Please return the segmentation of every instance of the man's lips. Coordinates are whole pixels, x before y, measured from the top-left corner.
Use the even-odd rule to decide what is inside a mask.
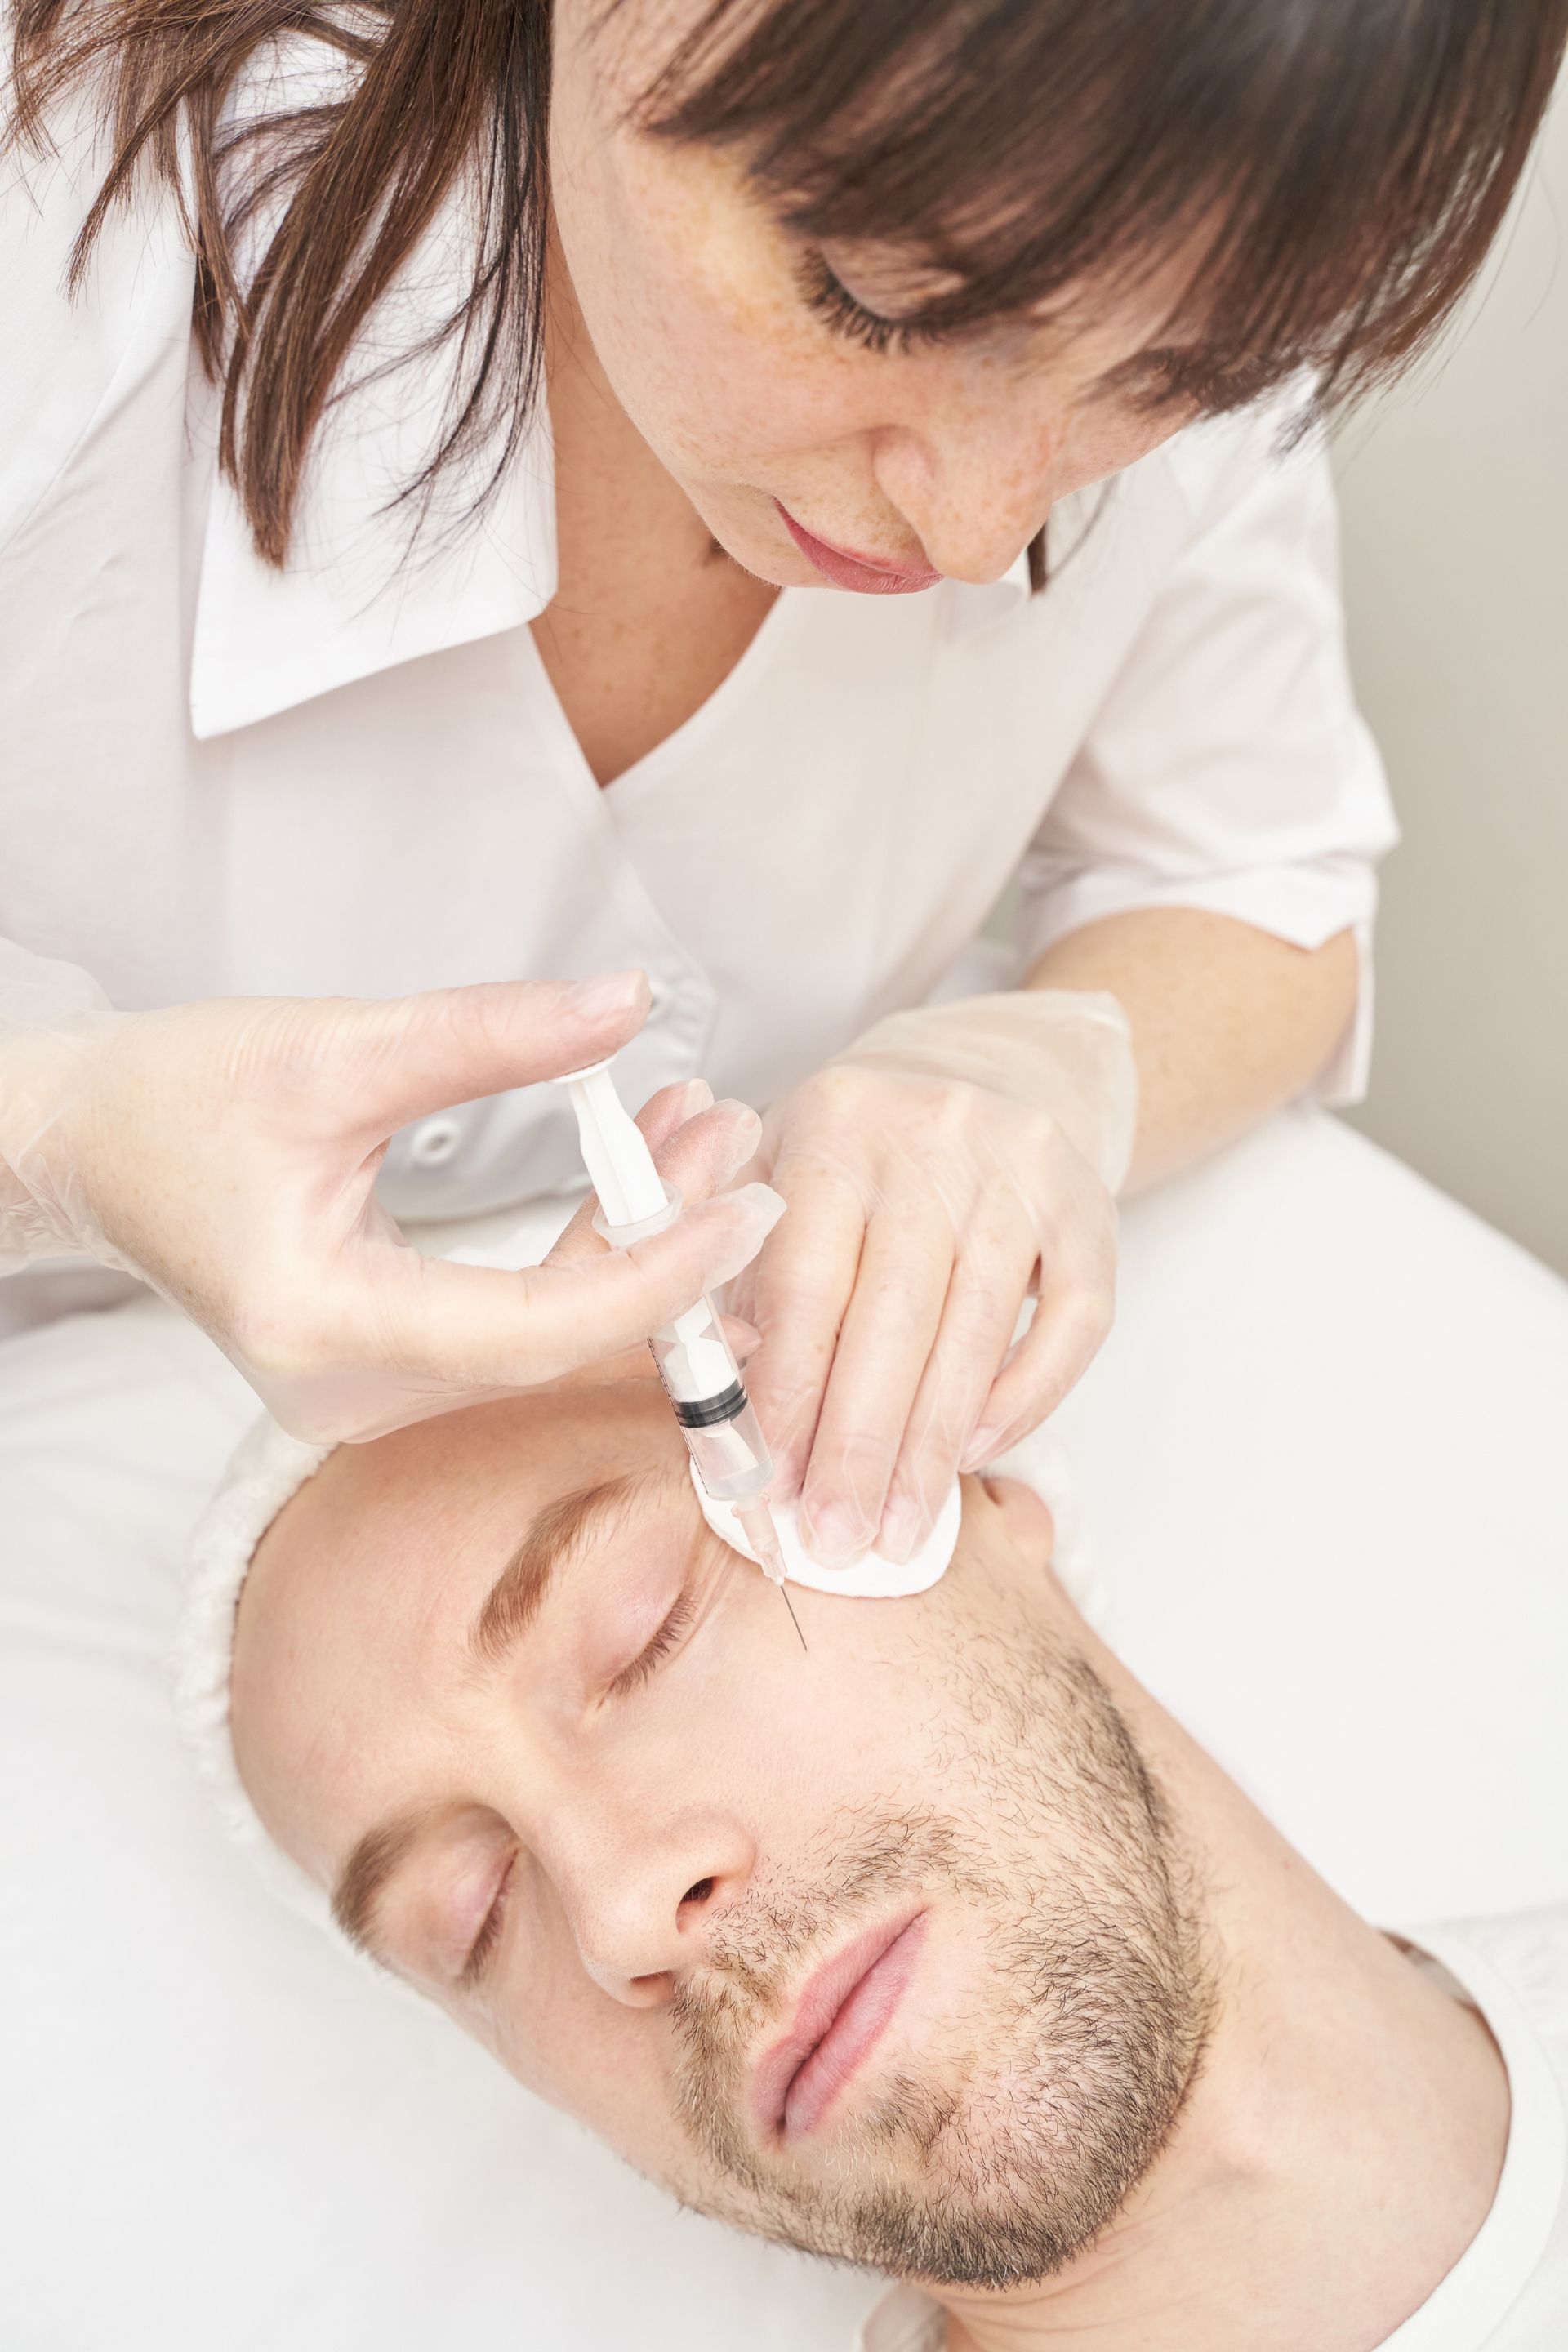
[[[798,547],[821,574],[837,585],[863,593],[913,593],[936,584],[943,575],[928,565],[895,566],[839,548],[822,540],[797,521],[780,501],[774,500],[779,514]]]
[[[789,2032],[763,2053],[753,2071],[752,2106],[754,2124],[763,2139],[795,2138],[810,2131],[863,2062],[891,2019],[910,1977],[924,1933],[925,1912],[901,1913],[866,1931],[806,1980]]]

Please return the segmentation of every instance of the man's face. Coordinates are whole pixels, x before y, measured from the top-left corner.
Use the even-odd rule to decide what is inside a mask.
[[[745,2228],[915,2276],[998,2284],[1054,2269],[1109,2220],[1169,2131],[1203,2041],[1206,1989],[1160,1803],[1048,1568],[1049,1517],[1023,1487],[968,1481],[955,1561],[931,1593],[895,1603],[795,1595],[809,1651],[803,1654],[778,1593],[706,1528],[661,1394],[631,1383],[487,1405],[336,1454],[286,1509],[259,1550],[241,1601],[234,1681],[235,1743],[243,1778],[269,1831],[336,1897],[340,1916],[378,1958],[435,1999],[517,2075],[692,2203]]]

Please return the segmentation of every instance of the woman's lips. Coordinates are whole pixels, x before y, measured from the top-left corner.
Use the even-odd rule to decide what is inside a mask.
[[[923,1938],[926,1913],[901,1914],[865,1932],[808,1979],[799,2000],[790,2032],[763,2053],[753,2073],[752,2116],[761,2137],[792,2139],[809,2134],[879,2041],[908,1985]]]
[[[929,566],[892,566],[834,546],[805,529],[776,499],[777,510],[798,547],[823,576],[839,587],[864,593],[915,593],[936,584],[943,575]]]

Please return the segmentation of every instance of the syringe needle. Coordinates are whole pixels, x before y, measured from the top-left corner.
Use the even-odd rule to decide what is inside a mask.
[[[788,1593],[787,1587],[784,1582],[779,1582],[778,1589],[788,1611],[804,1652],[807,1649],[804,1635]]]
[[[804,1652],[808,1648],[787,1591],[785,1564],[772,1515],[764,1497],[735,1507],[738,1522],[755,1552],[764,1573],[777,1587],[785,1603]]]

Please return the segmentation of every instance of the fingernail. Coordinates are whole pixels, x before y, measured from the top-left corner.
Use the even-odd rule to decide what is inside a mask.
[[[866,1552],[872,1536],[861,1514],[830,1503],[810,1517],[803,1511],[798,1523],[803,1543],[813,1560],[826,1569],[848,1569]]]
[[[700,1115],[714,1106],[711,1088],[703,1078],[691,1078],[682,1087],[678,1108],[683,1121]]]
[[[754,1154],[762,1131],[762,1119],[752,1107],[737,1100],[726,1099],[714,1105],[714,1108],[725,1115],[729,1124],[722,1166],[726,1178],[742,1168]]]
[[[919,1503],[911,1499],[902,1499],[890,1505],[884,1516],[878,1538],[877,1549],[881,1556],[898,1565],[908,1564],[924,1540],[929,1529],[929,1516]]]
[[[723,1205],[742,1208],[747,1223],[759,1228],[763,1234],[771,1231],[786,1211],[787,1203],[783,1196],[767,1184],[756,1181],[720,1198]]]
[[[769,1493],[769,1498],[774,1504],[781,1507],[798,1503],[801,1486],[800,1469],[774,1452],[774,1475]]]
[[[569,983],[565,992],[574,1011],[586,1018],[604,1018],[632,1008],[647,994],[647,974],[636,968],[616,972],[598,975]]]
[[[722,1192],[688,1208],[672,1232],[684,1233],[699,1243],[706,1261],[705,1281],[712,1288],[734,1278],[757,1257],[786,1206],[781,1196],[765,1184],[754,1183],[733,1192]]]

